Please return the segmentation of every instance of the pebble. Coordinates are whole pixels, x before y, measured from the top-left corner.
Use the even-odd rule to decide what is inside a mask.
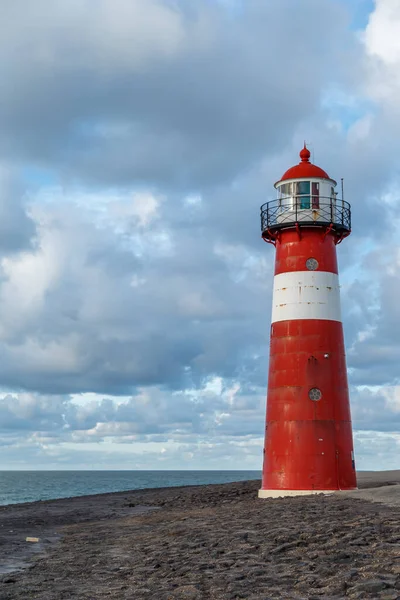
[[[376,593],[380,592],[388,587],[387,583],[381,580],[366,580],[361,583],[357,584],[356,589],[359,590],[365,591],[369,593]]]
[[[183,586],[176,588],[171,597],[175,599],[184,600],[202,600],[203,597],[199,589],[193,586]]]

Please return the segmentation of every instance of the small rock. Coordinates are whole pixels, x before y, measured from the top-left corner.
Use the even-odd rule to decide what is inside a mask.
[[[349,543],[350,546],[364,546],[368,544],[368,543],[365,539],[361,538],[356,538],[358,539],[351,540]]]
[[[203,596],[202,595],[199,589],[191,585],[186,586],[182,586],[175,589],[173,593],[173,598],[178,600],[201,600]]]
[[[355,587],[356,590],[365,591],[369,593],[375,593],[380,592],[387,588],[388,586],[387,582],[386,582],[379,580],[367,580],[358,584]]]
[[[300,544],[297,542],[293,542],[289,543],[286,543],[279,545],[271,550],[269,554],[277,554],[289,550],[298,546]]]
[[[356,577],[359,573],[358,570],[353,568],[354,569],[351,569],[347,572],[345,573],[344,577],[347,579],[352,579]]]

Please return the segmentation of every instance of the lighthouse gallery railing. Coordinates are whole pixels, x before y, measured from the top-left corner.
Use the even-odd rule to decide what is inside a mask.
[[[272,200],[266,203],[261,206],[261,228],[262,232],[286,228],[297,224],[302,226],[319,225],[324,225],[331,226],[340,233],[346,234],[351,231],[351,205],[342,199],[307,195],[308,196],[298,196]]]

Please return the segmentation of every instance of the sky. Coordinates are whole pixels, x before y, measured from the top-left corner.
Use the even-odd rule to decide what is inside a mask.
[[[343,313],[357,468],[362,469],[400,469],[400,126],[400,5],[397,0],[245,0],[51,0],[1,0],[0,71],[2,82],[0,109],[0,469],[261,469],[266,398],[274,250],[260,238],[259,205],[274,198],[273,183],[298,160],[298,153],[306,139],[315,162],[337,180],[344,178],[346,200],[352,204],[353,232],[338,248]]]

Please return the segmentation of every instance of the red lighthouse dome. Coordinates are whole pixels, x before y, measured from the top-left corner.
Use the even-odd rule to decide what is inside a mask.
[[[283,175],[280,180],[281,181],[296,179],[325,179],[333,181],[323,169],[311,163],[310,158],[311,154],[304,144],[304,148],[300,151],[299,155],[301,159],[300,163],[288,169]]]

